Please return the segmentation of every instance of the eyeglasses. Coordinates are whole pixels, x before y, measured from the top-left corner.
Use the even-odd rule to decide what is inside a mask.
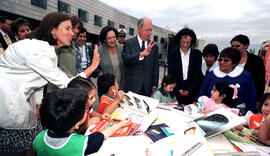
[[[221,62],[224,61],[222,62],[227,63],[231,60],[227,58],[220,58],[219,57],[218,62]]]

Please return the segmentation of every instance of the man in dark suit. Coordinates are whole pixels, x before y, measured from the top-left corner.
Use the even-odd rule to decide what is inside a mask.
[[[159,72],[158,59],[158,46],[152,41],[149,40],[152,32],[152,23],[150,19],[145,17],[138,20],[138,34],[136,37],[129,39],[124,42],[123,53],[122,52],[123,57],[123,61],[125,66],[125,80],[124,91],[126,92],[131,91],[142,95],[151,96],[151,93],[153,93],[158,85]]]
[[[0,16],[0,43],[2,46],[4,50],[11,44],[14,42],[15,42],[14,37],[10,36],[9,34],[11,31],[11,27],[12,21],[6,17],[4,16]]]

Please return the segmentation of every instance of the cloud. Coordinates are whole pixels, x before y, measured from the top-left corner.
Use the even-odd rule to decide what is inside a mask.
[[[136,0],[136,2],[127,0],[101,0],[101,1],[126,13],[132,16],[139,18],[145,16],[151,18],[154,24],[164,28],[168,28],[176,33],[186,25],[193,29],[199,38],[203,38],[207,42],[209,41],[224,42],[228,43],[231,39],[233,37],[238,34],[245,34],[251,39],[251,43],[258,44],[265,40],[270,39],[270,10],[269,12],[270,4],[270,0],[264,0],[259,1],[255,0],[202,0],[204,1],[196,0],[188,0],[190,1],[182,0]]]

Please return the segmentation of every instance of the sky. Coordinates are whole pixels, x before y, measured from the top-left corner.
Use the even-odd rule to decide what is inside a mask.
[[[206,43],[216,43],[220,50],[230,45],[230,40],[235,36],[239,34],[243,34],[248,36],[251,42],[250,49],[256,49],[256,52],[264,40],[270,40],[270,0],[100,0],[100,1],[121,11],[137,18],[144,17],[144,16],[149,17],[154,25],[171,30],[172,31],[177,32],[186,26],[194,30],[198,38],[206,41]]]

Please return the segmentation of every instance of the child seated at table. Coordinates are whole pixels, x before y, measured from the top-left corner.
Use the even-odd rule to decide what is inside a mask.
[[[220,81],[215,84],[211,92],[211,97],[209,98],[206,96],[202,96],[198,98],[198,102],[202,104],[201,105],[203,109],[203,113],[207,114],[220,108],[223,108],[230,109],[233,113],[238,114],[239,114],[239,110],[234,108],[237,104],[237,85],[230,85],[228,82],[224,81]]]
[[[266,121],[266,124],[262,130],[260,131],[263,132],[265,131],[263,129],[267,130],[266,129],[268,125],[266,119],[269,115],[270,111],[270,93],[265,93],[263,97],[262,96],[262,100],[260,103],[258,107],[260,114],[254,114],[250,111],[249,110],[245,116],[245,118],[247,122],[246,124],[248,125],[249,129],[254,129],[254,131],[252,131],[252,135],[258,136],[259,134],[259,130]],[[243,125],[241,125],[236,127],[238,130],[242,130],[243,129]],[[264,138],[262,142],[267,140],[265,139],[267,138],[262,137],[263,135],[262,133],[261,138]],[[270,130],[267,131],[270,132]],[[270,134],[269,132],[268,134]],[[259,138],[260,140],[260,137]],[[270,144],[270,141],[269,142]]]
[[[269,138],[270,134],[269,136],[270,130],[270,117],[269,113],[266,117],[265,115],[265,119],[263,123],[262,124],[261,128],[259,129],[258,136],[259,141],[260,141],[265,144],[269,146],[270,146],[270,136]],[[269,102],[268,105],[270,104]]]
[[[168,75],[164,77],[161,84],[161,87],[156,90],[152,96],[152,98],[159,100],[160,103],[168,105],[178,105],[177,100],[173,93],[173,89],[176,87],[176,80],[173,76],[169,75]]]
[[[95,96],[96,94],[96,88],[94,84],[93,84],[91,80],[80,77],[76,77],[69,83],[67,87],[70,88],[77,88],[83,90],[85,90],[88,94],[89,100],[91,101],[87,104],[90,105],[90,104],[92,105],[96,100]],[[104,113],[102,114],[95,111],[94,111],[92,107],[88,106],[89,108],[89,110],[87,110],[87,115],[85,121],[80,127],[77,131],[77,133],[82,134],[84,134],[86,129],[91,125],[95,125],[102,119],[110,119],[110,114]],[[90,117],[92,118],[89,118]]]
[[[42,124],[48,130],[43,130],[36,138],[33,143],[35,152],[39,156],[56,155],[60,156],[71,155],[88,155],[98,151],[102,144],[103,140],[111,136],[121,128],[126,126],[130,124],[130,119],[126,119],[103,131],[94,133],[87,136],[77,134],[73,132],[76,129],[84,122],[87,112],[92,104],[87,92],[83,90],[79,89],[70,88],[66,88],[61,90],[55,90],[47,94],[43,100],[40,109],[40,116]]]
[[[99,77],[97,82],[98,88],[98,95],[101,96],[100,99],[98,111],[100,113],[105,113],[112,114],[116,108],[120,107],[119,106],[120,101],[124,98],[124,94],[122,90],[118,91],[119,88],[118,85],[116,78],[113,74],[106,73]]]

